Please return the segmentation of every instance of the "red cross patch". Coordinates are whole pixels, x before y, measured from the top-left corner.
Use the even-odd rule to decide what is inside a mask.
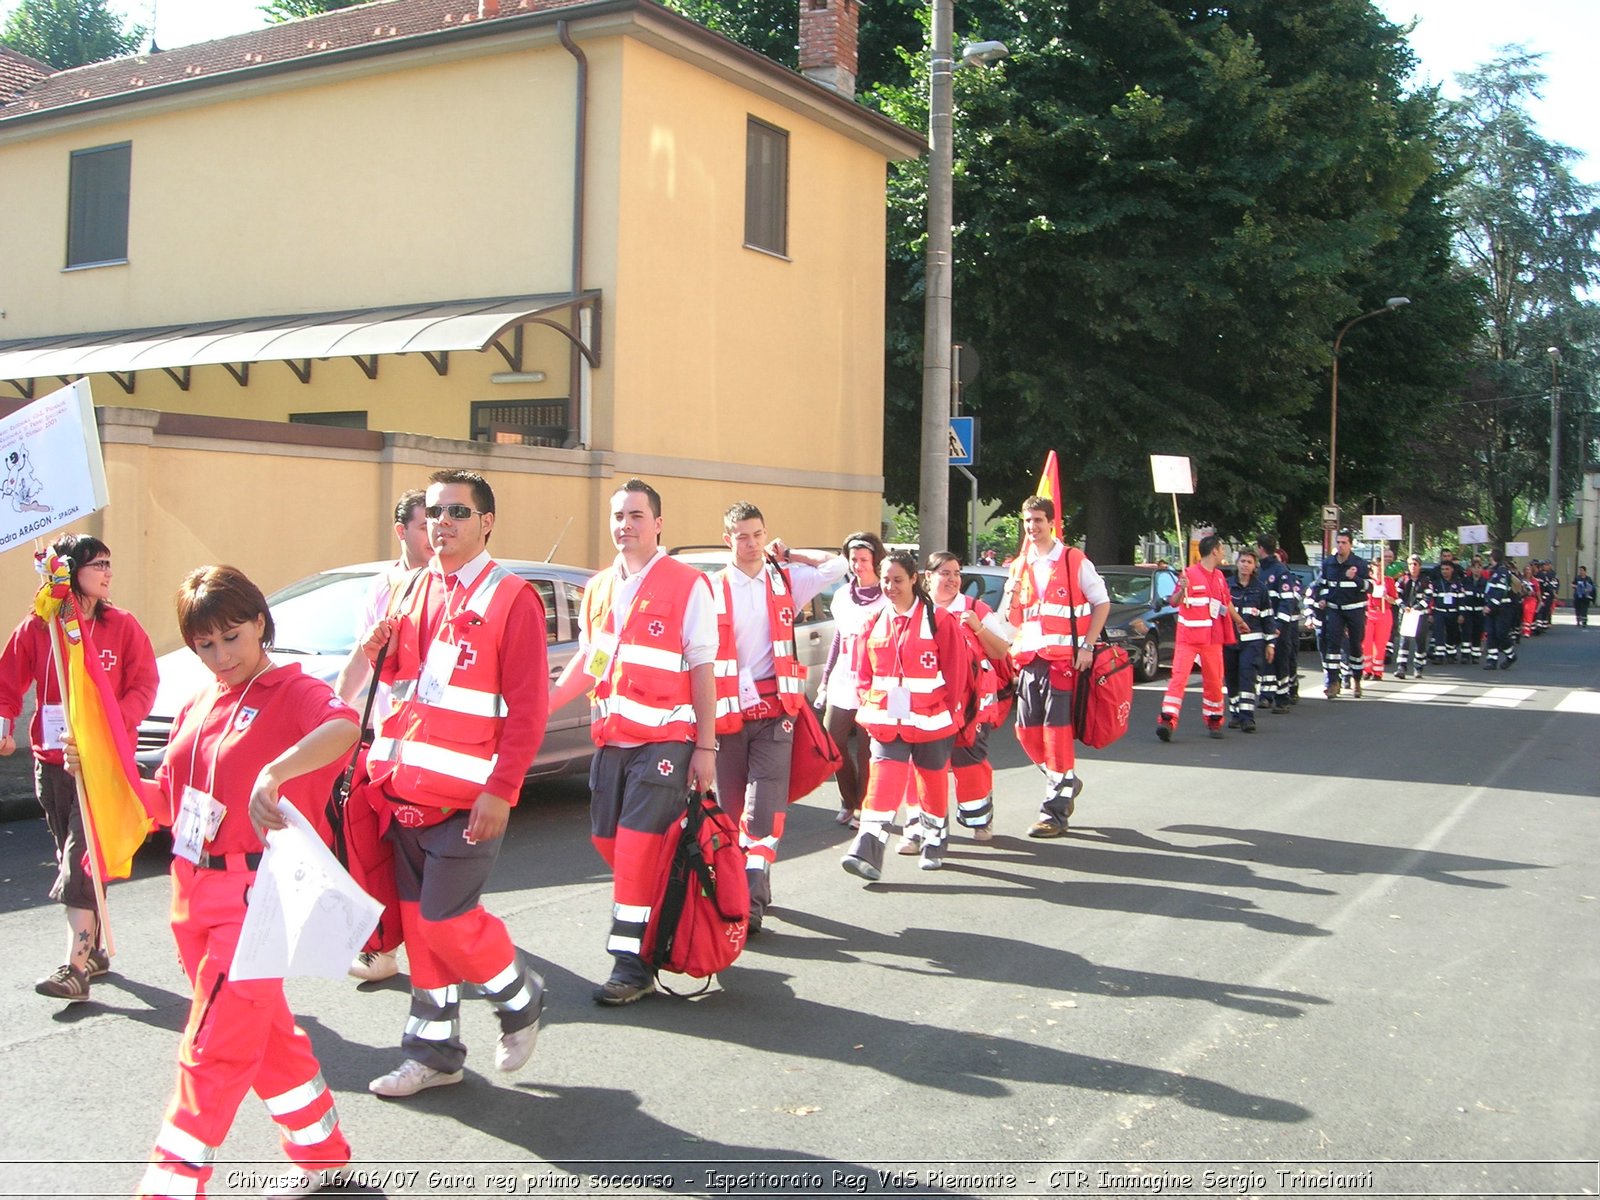
[[[657,767],[658,772],[664,777],[670,777],[675,771],[675,767],[670,759],[664,758],[658,762]]]
[[[780,623],[785,626],[792,626],[794,622],[794,613],[792,608],[785,606],[778,609],[778,616]]]
[[[1055,591],[1056,597],[1065,598],[1068,596],[1068,589],[1064,586],[1060,586]]]
[[[461,651],[458,660],[458,668],[469,668],[476,662],[476,651],[471,642],[460,642]]]
[[[652,637],[659,638],[663,636],[665,631],[665,627],[663,622],[659,620],[652,620],[648,626],[648,632]]]
[[[233,731],[241,733],[248,729],[258,714],[259,709],[253,708],[241,708],[233,721]]]
[[[785,719],[781,725],[782,731],[787,735],[792,735],[794,731],[794,722],[790,719]]]
[[[921,657],[921,664],[925,670],[935,670],[938,666],[938,662],[937,655],[931,651],[925,651]]]
[[[101,651],[99,656],[104,669],[109,672],[119,661],[117,655],[112,651],[107,648]]]

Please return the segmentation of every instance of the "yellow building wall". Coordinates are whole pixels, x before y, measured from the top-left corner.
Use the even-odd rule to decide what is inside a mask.
[[[883,157],[787,109],[638,42],[624,43],[615,304],[608,314],[612,356],[609,412],[597,406],[596,422],[619,457],[751,464],[785,470],[871,477],[881,474],[885,223]],[[787,259],[744,248],[745,130],[752,115],[789,133],[789,231]],[[830,509],[826,522],[873,527],[877,498],[812,495]],[[722,488],[731,501],[752,489]]]
[[[97,121],[37,137],[26,129],[0,134],[0,177],[30,180],[28,188],[7,188],[5,221],[1,224],[0,339],[436,300],[566,291],[570,281],[574,63],[557,45],[433,63],[428,60],[316,84],[301,76],[292,85],[220,103],[216,99],[145,115],[111,108]],[[128,264],[64,271],[70,152],[125,141],[132,144]]]

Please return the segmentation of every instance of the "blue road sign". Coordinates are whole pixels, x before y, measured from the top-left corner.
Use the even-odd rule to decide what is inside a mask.
[[[976,416],[950,417],[949,466],[975,466],[977,457],[977,444],[978,430]]]

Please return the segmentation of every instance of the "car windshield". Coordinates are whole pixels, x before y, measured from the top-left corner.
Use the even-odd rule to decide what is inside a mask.
[[[1145,604],[1149,602],[1151,586],[1151,576],[1143,573],[1103,572],[1101,574],[1113,604]]]
[[[356,626],[374,578],[371,572],[333,572],[310,577],[268,596],[268,602],[276,629],[275,645],[278,649],[314,654],[347,654],[355,644]]]

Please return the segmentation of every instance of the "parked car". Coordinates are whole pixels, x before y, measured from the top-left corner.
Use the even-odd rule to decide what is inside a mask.
[[[1107,641],[1125,645],[1132,660],[1136,678],[1145,682],[1155,678],[1161,667],[1171,664],[1176,626],[1176,610],[1168,602],[1177,583],[1177,575],[1169,570],[1158,570],[1150,566],[1128,565],[1096,566],[1106,584],[1112,606],[1102,635]],[[963,592],[999,611],[1008,572],[1004,567],[973,566],[963,570]]]
[[[832,646],[835,629],[830,607],[832,596],[841,584],[828,586],[797,613],[795,627],[797,654],[807,673],[807,694],[809,699],[815,700]],[[725,568],[731,560],[731,551],[725,546],[675,546],[668,552],[671,556],[711,575]],[[837,549],[799,548],[805,554],[837,555]]]
[[[331,684],[355,645],[360,614],[376,577],[392,565],[388,562],[371,562],[327,570],[299,581],[266,597],[277,630],[271,657],[278,663],[298,662],[306,672]],[[594,572],[582,568],[521,560],[496,560],[535,586],[545,609],[548,663],[552,681],[577,651],[577,631],[584,587]],[[151,777],[165,753],[178,708],[212,678],[209,672],[188,647],[158,657],[159,686],[152,713],[139,727],[136,756],[141,773]],[[589,736],[589,706],[584,696],[553,712],[529,778],[558,775],[587,768],[593,749]]]

